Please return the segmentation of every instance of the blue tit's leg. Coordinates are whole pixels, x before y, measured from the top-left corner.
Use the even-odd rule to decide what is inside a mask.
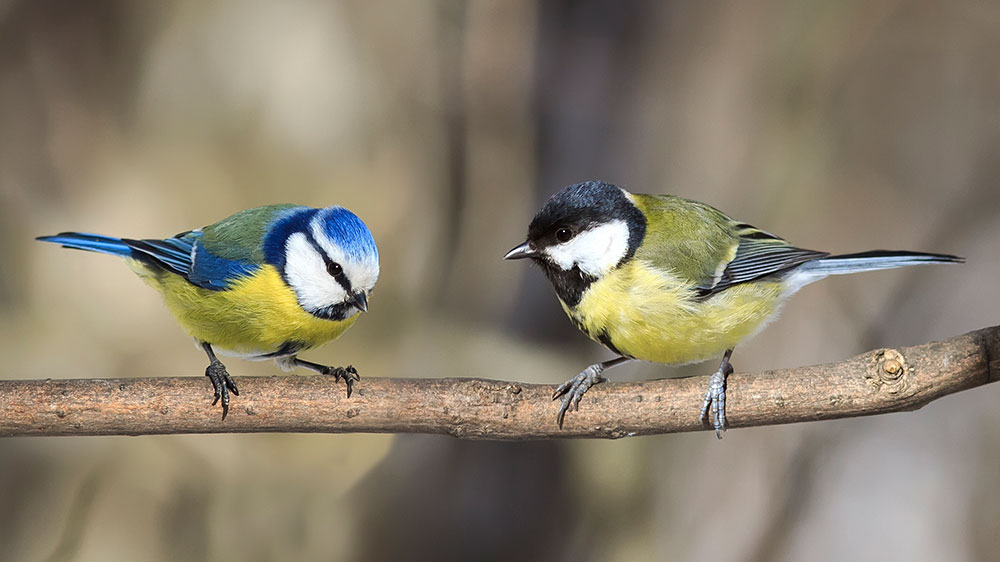
[[[224,420],[228,413],[230,399],[229,392],[231,391],[233,395],[239,396],[239,392],[234,381],[229,374],[226,368],[216,356],[211,346],[208,342],[200,342],[203,348],[207,354],[210,360],[210,364],[206,369],[206,375],[212,383],[214,391],[214,399],[212,403],[213,406],[221,400],[223,413],[221,418]]]
[[[717,436],[720,440],[725,429],[725,396],[726,378],[734,371],[730,361],[733,349],[728,349],[725,353],[719,368],[710,378],[708,388],[705,394],[699,418],[702,422],[706,421],[710,406],[713,419],[713,425]]]
[[[558,426],[562,428],[565,414],[569,409],[578,410],[580,400],[588,389],[598,383],[606,381],[601,375],[603,371],[631,360],[631,358],[622,356],[611,360],[589,366],[577,375],[559,386],[553,394],[553,400],[563,397],[557,417]]]
[[[347,388],[347,397],[350,398],[352,394],[354,383],[361,379],[355,368],[351,364],[345,367],[327,366],[299,359],[292,355],[291,360],[293,365],[307,368],[324,375],[333,376],[336,382],[343,378]]]

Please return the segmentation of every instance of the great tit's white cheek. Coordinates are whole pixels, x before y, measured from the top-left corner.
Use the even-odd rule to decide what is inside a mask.
[[[615,267],[628,252],[629,231],[628,226],[624,221],[616,220],[583,231],[567,242],[546,248],[544,252],[557,266],[564,270],[572,269],[576,264],[582,272],[599,278]]]
[[[303,233],[296,233],[288,237],[286,244],[285,278],[294,291],[301,306],[308,311],[316,310],[343,302],[346,298],[346,291],[327,273],[325,261]]]

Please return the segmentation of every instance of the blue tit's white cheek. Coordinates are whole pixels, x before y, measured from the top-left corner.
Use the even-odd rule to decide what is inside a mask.
[[[343,265],[346,276],[351,284],[352,290],[359,291],[370,292],[374,287],[379,275],[379,270],[377,262],[373,263],[367,262],[347,262]]]
[[[576,266],[583,272],[594,277],[601,277],[618,265],[628,251],[629,231],[628,226],[624,221],[617,220],[601,224],[579,233],[567,242],[545,248],[543,251],[553,263],[564,270],[569,270]]]
[[[299,303],[306,311],[314,311],[344,302],[347,297],[346,291],[327,272],[325,261],[303,232],[290,235],[285,246],[286,256],[284,274],[286,280],[296,294]]]

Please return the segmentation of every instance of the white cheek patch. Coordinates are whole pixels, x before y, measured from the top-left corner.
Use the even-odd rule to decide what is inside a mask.
[[[570,270],[576,265],[583,272],[592,276],[601,277],[617,265],[628,251],[629,229],[624,221],[616,220],[590,229],[580,233],[569,241],[558,245],[546,248],[544,252],[554,263],[564,270]]]
[[[299,232],[291,235],[287,240],[285,249],[286,253],[285,277],[296,294],[299,303],[306,311],[315,311],[344,301],[347,296],[343,288],[328,273],[323,258],[312,245],[304,233]]]

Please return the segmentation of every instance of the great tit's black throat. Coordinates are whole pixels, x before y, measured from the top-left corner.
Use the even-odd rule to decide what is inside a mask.
[[[646,230],[646,219],[642,212],[629,200],[621,189],[605,182],[591,181],[569,186],[551,197],[530,223],[527,239],[531,247],[538,250],[563,243],[580,233],[596,226],[618,220],[626,223],[629,234],[627,251],[615,267],[620,265],[632,257],[644,238]],[[547,259],[544,253],[538,252],[532,258],[542,269],[552,284],[559,298],[570,308],[577,306],[590,284],[597,280],[596,276],[585,273],[576,265],[569,269],[565,269]]]

